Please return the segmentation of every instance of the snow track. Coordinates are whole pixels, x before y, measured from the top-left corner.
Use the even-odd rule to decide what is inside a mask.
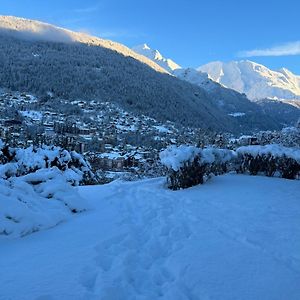
[[[122,218],[119,223],[121,231],[123,232],[102,242],[94,248],[97,253],[95,260],[99,270],[93,269],[94,276],[87,286],[88,296],[97,299],[132,299],[153,299],[164,298],[177,299],[181,293],[180,299],[189,299],[177,286],[177,281],[168,268],[167,263],[169,257],[180,250],[192,235],[191,229],[183,212],[179,213],[174,204],[175,200],[166,193],[159,194],[160,203],[148,199],[154,199],[159,195],[152,191],[153,183],[139,187],[135,185],[126,190],[126,197],[120,204],[120,214]]]

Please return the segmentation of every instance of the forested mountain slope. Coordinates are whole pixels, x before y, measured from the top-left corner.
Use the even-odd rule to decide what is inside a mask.
[[[118,103],[126,109],[151,116],[163,121],[170,120],[188,126],[211,128],[217,130],[238,132],[259,129],[274,129],[278,126],[274,121],[266,116],[258,109],[252,109],[249,113],[249,118],[232,118],[220,103],[222,96],[217,101],[206,92],[203,88],[178,79],[170,75],[160,67],[150,60],[135,53],[123,45],[58,28],[44,23],[12,17],[0,17],[0,87],[5,87],[15,90],[32,92],[41,97],[50,92],[53,96],[71,100],[78,99],[93,99]],[[236,108],[232,107],[231,113],[236,113]]]

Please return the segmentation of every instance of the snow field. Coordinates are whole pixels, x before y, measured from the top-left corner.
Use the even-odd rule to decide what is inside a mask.
[[[88,201],[92,209],[67,222],[49,230],[36,233],[24,238],[7,241],[0,241],[0,299],[18,299],[22,290],[22,299],[45,299],[49,300],[62,299],[150,299],[229,299],[267,299],[276,300],[300,298],[299,284],[300,280],[300,208],[299,201],[300,187],[299,182],[275,178],[255,177],[240,175],[223,175],[214,178],[204,185],[174,192],[164,188],[165,179],[155,179],[126,183],[118,181],[102,186],[79,187],[80,195]]]

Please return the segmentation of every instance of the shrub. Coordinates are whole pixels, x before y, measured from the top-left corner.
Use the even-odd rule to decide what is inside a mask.
[[[271,177],[278,176],[288,179],[297,179],[300,174],[300,150],[298,149],[285,147],[275,144],[263,146],[256,145],[240,147],[235,151],[224,149],[220,149],[212,148],[202,149],[191,146],[171,146],[160,153],[160,157],[162,164],[168,169],[167,182],[169,188],[175,190],[190,187],[198,184],[202,184],[213,175],[219,175],[234,169],[237,173],[248,173],[251,175],[257,175],[259,174]]]
[[[219,175],[228,171],[228,163],[235,158],[235,154],[233,151],[225,149],[218,149],[214,148],[202,149],[191,146],[182,146],[184,145],[178,147],[172,146],[161,152],[160,157],[162,164],[168,169],[167,182],[169,188],[175,190],[183,188],[187,188],[198,184],[202,184],[213,175]]]
[[[296,179],[300,172],[300,150],[293,148],[288,148],[280,145],[274,144],[262,146],[257,145],[240,147],[236,151],[238,155],[238,164],[237,171],[243,173],[249,173],[252,175],[262,174],[271,177],[276,174],[282,178],[291,179]]]
[[[23,176],[44,168],[51,168],[55,167],[65,173],[65,175],[69,178],[69,182],[73,185],[86,184],[90,184],[97,180],[93,173],[89,164],[83,157],[83,156],[74,151],[70,152],[59,147],[51,146],[43,146],[39,148],[30,147],[26,148],[15,148],[9,147],[0,142],[0,178],[7,179],[11,177],[16,177]]]

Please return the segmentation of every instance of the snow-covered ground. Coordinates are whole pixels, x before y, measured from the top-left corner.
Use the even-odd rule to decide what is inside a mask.
[[[300,299],[300,182],[283,179],[237,175],[225,175],[214,178],[205,184],[188,189],[174,192],[164,188],[164,178],[125,183],[118,181],[102,186],[78,187],[80,194],[89,201],[91,210],[84,212],[53,228],[32,234],[23,238],[15,239],[0,237],[0,300],[16,299],[29,300],[108,299],[113,300],[152,299],[216,299],[229,300],[266,299],[271,300]]]

